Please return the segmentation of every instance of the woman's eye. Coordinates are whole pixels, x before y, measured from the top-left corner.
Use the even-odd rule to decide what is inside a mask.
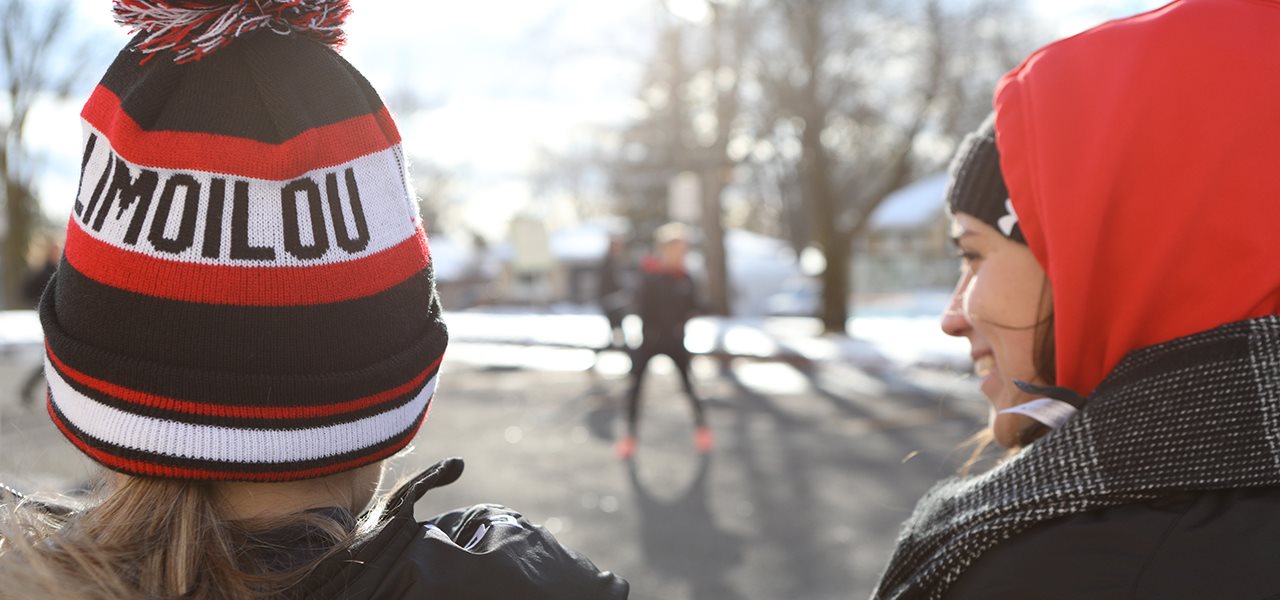
[[[959,269],[962,275],[975,272],[982,258],[979,253],[962,249],[958,249],[953,255],[959,259]]]

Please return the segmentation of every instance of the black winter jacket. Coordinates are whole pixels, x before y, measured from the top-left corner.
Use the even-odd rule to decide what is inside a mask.
[[[378,533],[345,553],[322,562],[312,574],[292,590],[292,597],[314,600],[336,599],[349,600],[436,599],[459,600],[599,600],[626,599],[629,592],[628,582],[609,572],[598,570],[589,560],[567,549],[542,528],[532,525],[518,513],[497,505],[480,505],[438,516],[420,524],[413,517],[413,504],[427,491],[456,481],[463,469],[463,462],[456,458],[439,462],[395,493],[388,507],[392,517]]]
[[[1015,536],[983,554],[946,593],[946,600],[1251,600],[1280,599],[1280,488],[1185,493],[1155,501],[1087,512],[1046,523]]]
[[[663,268],[656,259],[648,258],[642,266],[643,274],[639,296],[639,315],[642,321],[644,345],[683,345],[685,324],[701,310],[697,289],[691,277],[685,272],[674,272]]]

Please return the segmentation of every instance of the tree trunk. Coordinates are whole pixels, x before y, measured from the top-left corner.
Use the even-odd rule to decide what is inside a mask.
[[[739,28],[734,28],[732,38],[735,42],[732,64],[728,65],[735,73],[732,85],[722,87],[717,81],[715,112],[717,124],[716,138],[706,155],[707,159],[702,174],[702,187],[703,201],[702,212],[703,252],[708,278],[710,313],[728,316],[732,310],[732,287],[728,273],[723,224],[722,198],[734,165],[727,154],[729,140],[739,108],[738,94],[742,55],[738,46],[743,43],[746,34]],[[710,41],[710,71],[714,79],[725,65],[723,48],[726,38],[725,7],[711,1],[708,7],[712,15],[712,27]]]
[[[22,293],[22,285],[28,272],[27,257],[32,237],[32,228],[35,220],[31,204],[33,199],[27,192],[26,187],[11,177],[9,170],[9,162],[7,153],[0,153],[0,177],[4,177],[3,186],[5,194],[5,213],[7,228],[3,248],[3,263],[0,267],[3,271],[3,307],[7,309],[31,308]]]
[[[823,274],[823,303],[822,320],[824,333],[846,334],[849,315],[847,303],[850,286],[851,252],[841,251],[841,246],[848,246],[837,240],[834,244],[832,250],[826,252],[826,269]],[[836,237],[842,237],[837,232]]]
[[[849,308],[856,300],[857,287],[855,263],[857,255],[854,245],[859,235],[856,231],[846,231],[837,232],[837,246],[843,250],[839,252],[845,262],[843,271],[845,282],[844,287],[845,309],[843,317],[844,328],[840,332],[852,335],[854,327],[850,321],[855,318],[857,314]]]
[[[845,333],[848,315],[847,302],[850,269],[848,244],[842,242],[843,236],[837,226],[838,202],[834,195],[830,181],[830,159],[821,142],[822,118],[815,116],[806,120],[802,137],[804,168],[805,190],[813,210],[813,225],[816,242],[825,255],[826,267],[822,275],[822,308],[821,317],[825,333]]]
[[[708,283],[709,313],[717,315],[729,315],[731,311],[731,301],[722,218],[722,208],[721,199],[725,185],[723,167],[717,165],[704,170],[702,174],[702,230],[703,234],[702,247]]]

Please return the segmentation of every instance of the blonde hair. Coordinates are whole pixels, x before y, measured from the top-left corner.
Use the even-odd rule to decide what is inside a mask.
[[[353,532],[326,515],[304,512],[280,517],[234,520],[227,517],[228,509],[214,484],[121,476],[114,489],[106,490],[101,502],[84,510],[58,511],[24,498],[0,502],[0,594],[0,599],[55,598],[73,600],[103,600],[125,598],[180,598],[196,600],[253,600],[278,596],[310,573],[321,561],[345,549],[380,524],[385,498],[366,514]],[[307,532],[322,539],[330,549],[314,560],[282,573],[253,562],[254,553],[281,553],[290,551],[255,540],[253,535],[289,527],[305,527]]]

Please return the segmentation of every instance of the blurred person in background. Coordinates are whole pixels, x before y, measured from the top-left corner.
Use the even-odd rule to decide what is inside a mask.
[[[948,334],[968,338],[982,391],[992,404],[990,437],[1014,453],[986,473],[944,481],[923,497],[903,530],[874,598],[1133,599],[1271,598],[1280,596],[1280,459],[1280,247],[1279,226],[1280,102],[1280,3],[1237,0],[1179,0],[1155,11],[1110,23],[1047,46],[1005,76],[996,90],[994,116],[964,142],[953,165],[948,198],[962,263],[961,278],[941,325]]]
[[[627,349],[628,345],[622,327],[623,320],[631,304],[630,292],[626,285],[626,276],[629,265],[627,257],[625,239],[622,235],[614,234],[610,236],[608,249],[599,267],[597,292],[599,301],[610,327],[609,349]]]
[[[647,257],[642,264],[642,278],[638,296],[638,309],[642,324],[643,338],[641,343],[632,353],[631,381],[626,404],[627,415],[626,432],[617,445],[616,452],[622,459],[631,459],[636,449],[641,396],[645,376],[649,363],[655,356],[666,355],[675,364],[695,419],[695,448],[702,453],[710,452],[714,443],[712,434],[706,423],[703,405],[693,386],[690,373],[691,353],[685,348],[685,327],[689,319],[700,310],[697,289],[685,266],[688,244],[688,230],[682,223],[670,223],[658,228],[654,235],[656,255]]]
[[[552,535],[509,508],[485,504],[417,522],[413,506],[426,492],[457,480],[464,466],[459,458],[442,461],[383,497],[376,494],[385,461],[412,442],[433,400],[447,339],[426,239],[404,167],[397,128],[373,87],[333,50],[349,10],[344,1],[196,2],[115,0],[115,18],[138,32],[113,63],[83,108],[83,182],[69,221],[65,255],[38,308],[45,336],[49,418],[75,447],[107,469],[96,498],[81,509],[0,492],[0,599],[488,598],[623,599],[628,583],[565,548]]]
[[[32,266],[31,270],[23,282],[22,292],[27,305],[33,308],[37,306],[44,290],[56,272],[61,256],[61,248],[57,241],[50,236],[45,242],[40,261]],[[19,392],[19,397],[24,407],[33,407],[39,397],[39,389],[44,380],[42,364],[37,364],[29,375],[24,379]]]
[[[37,305],[44,290],[56,271],[61,257],[61,247],[55,238],[49,237],[44,243],[38,258],[31,266],[29,273],[24,280],[22,289],[24,299],[33,308]]]

